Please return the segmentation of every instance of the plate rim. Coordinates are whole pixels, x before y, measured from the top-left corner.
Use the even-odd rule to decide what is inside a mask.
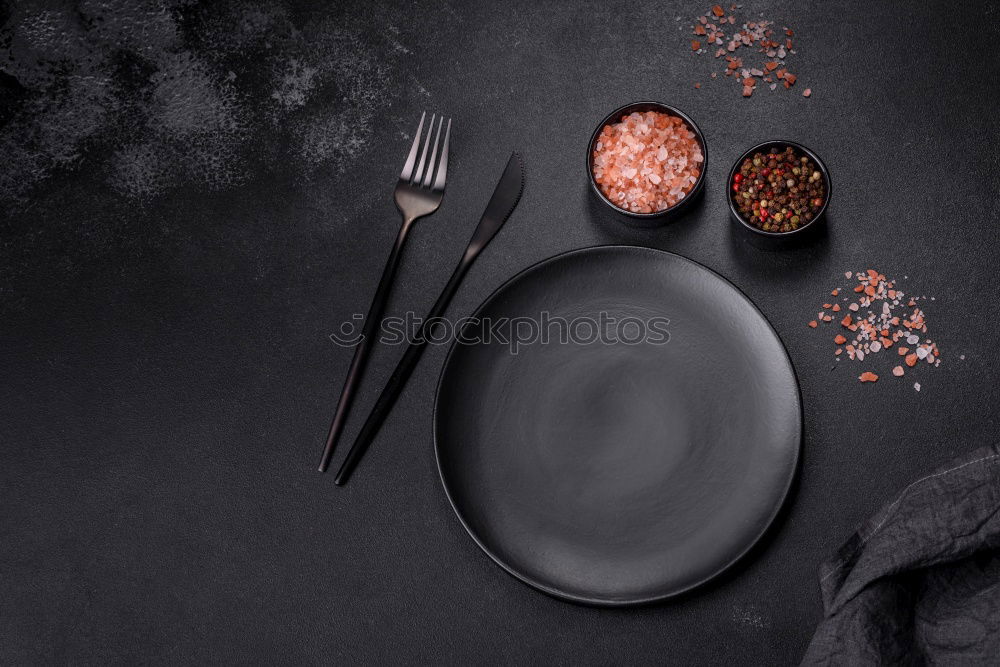
[[[758,533],[741,551],[714,571],[692,583],[668,593],[624,599],[611,599],[578,595],[541,582],[518,571],[495,554],[479,537],[468,524],[451,494],[442,468],[439,423],[441,390],[447,370],[457,347],[457,340],[450,345],[436,382],[432,414],[432,425],[435,460],[439,480],[449,504],[464,529],[481,551],[509,575],[532,588],[557,599],[587,606],[613,608],[640,606],[677,598],[719,577],[744,558],[766,535],[789,499],[790,492],[800,471],[804,433],[804,412],[800,381],[786,345],[766,315],[740,287],[718,272],[694,260],[674,252],[651,247],[626,244],[602,244],[567,250],[537,261],[517,272],[492,291],[473,311],[472,317],[477,316],[505,289],[528,274],[572,255],[621,250],[671,256],[707,271],[731,286],[760,315],[779,343],[795,384],[795,396],[798,406],[798,435],[789,474],[778,501]]]

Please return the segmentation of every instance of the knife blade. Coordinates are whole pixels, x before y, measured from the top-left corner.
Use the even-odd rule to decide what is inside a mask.
[[[523,192],[524,184],[524,174],[523,163],[519,154],[515,151],[510,157],[493,194],[466,250],[466,255],[472,252],[474,258],[492,239],[501,228],[515,208]]]

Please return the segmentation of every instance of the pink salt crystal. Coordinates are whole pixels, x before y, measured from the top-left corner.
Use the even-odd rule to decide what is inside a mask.
[[[685,197],[697,182],[704,159],[700,144],[692,131],[680,118],[664,113],[649,111],[631,114],[602,128],[592,156],[592,173],[603,194],[620,208],[639,213],[650,213],[669,208]]]
[[[806,88],[802,93],[803,97],[807,97],[807,98],[811,96],[811,90],[810,88]]]

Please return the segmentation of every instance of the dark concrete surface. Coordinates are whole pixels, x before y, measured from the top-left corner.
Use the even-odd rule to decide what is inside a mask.
[[[814,95],[762,91],[746,101],[732,82],[707,78],[719,62],[690,54],[687,25],[711,3],[177,2],[154,5],[125,2],[13,3],[0,8],[0,545],[0,659],[4,664],[433,662],[787,664],[799,661],[821,612],[816,569],[867,516],[917,475],[996,438],[998,243],[997,7],[987,3],[745,3],[796,32],[798,85]],[[351,352],[327,337],[368,304],[399,221],[389,195],[422,109],[454,117],[450,186],[440,213],[420,223],[407,251],[390,312],[426,311],[456,262],[511,149],[524,154],[529,182],[518,210],[469,275],[449,312],[464,316],[505,279],[547,255],[594,244],[625,243],[668,249],[701,262],[737,283],[769,317],[788,348],[801,382],[806,434],[800,480],[785,514],[759,549],[723,578],[677,601],[634,610],[585,609],[545,597],[507,576],[476,548],[452,514],[438,481],[432,446],[432,395],[446,349],[430,349],[350,486],[340,489],[314,469]],[[636,230],[596,203],[584,180],[583,153],[594,124],[613,107],[642,97],[671,102],[695,118],[708,139],[707,195],[687,216],[659,230]],[[845,271],[872,267],[902,277],[913,293],[937,296],[925,309],[945,361],[901,380],[859,385],[860,365],[834,364],[827,335],[804,326]],[[791,249],[764,247],[728,220],[723,178],[745,148],[775,136],[799,140],[823,156],[836,187],[824,231]],[[400,350],[379,349],[347,433],[352,436]],[[888,374],[892,359],[877,358],[872,369]]]

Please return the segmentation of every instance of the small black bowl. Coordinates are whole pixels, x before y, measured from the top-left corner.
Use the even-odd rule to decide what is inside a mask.
[[[664,223],[686,209],[702,191],[707,167],[708,158],[706,141],[699,127],[688,115],[676,108],[662,103],[651,101],[630,103],[617,109],[606,116],[598,125],[592,134],[588,147],[586,159],[586,168],[591,188],[598,198],[615,211],[635,219],[644,221],[651,225]],[[703,159],[699,176],[692,188],[681,201],[666,209],[650,213],[636,213],[617,206],[602,193],[593,175],[592,158],[594,149],[601,131],[608,124],[620,121],[622,117],[635,112],[645,112],[648,111],[665,113],[678,117],[691,129],[700,145]]]
[[[803,145],[796,142],[785,140],[772,140],[757,145],[749,149],[738,158],[730,170],[726,183],[726,196],[732,218],[747,229],[757,234],[768,237],[779,237],[783,238],[800,233],[807,229],[813,229],[823,217],[828,207],[832,193],[832,184],[829,172],[824,162],[811,150]],[[773,232],[760,229],[753,225],[740,214],[733,200],[732,193],[732,186],[734,177],[744,160],[750,157],[757,152],[768,152],[772,147],[782,150],[787,147],[791,147],[796,151],[808,157],[814,162],[821,174],[826,192],[823,204],[812,220],[797,229],[785,232]]]

